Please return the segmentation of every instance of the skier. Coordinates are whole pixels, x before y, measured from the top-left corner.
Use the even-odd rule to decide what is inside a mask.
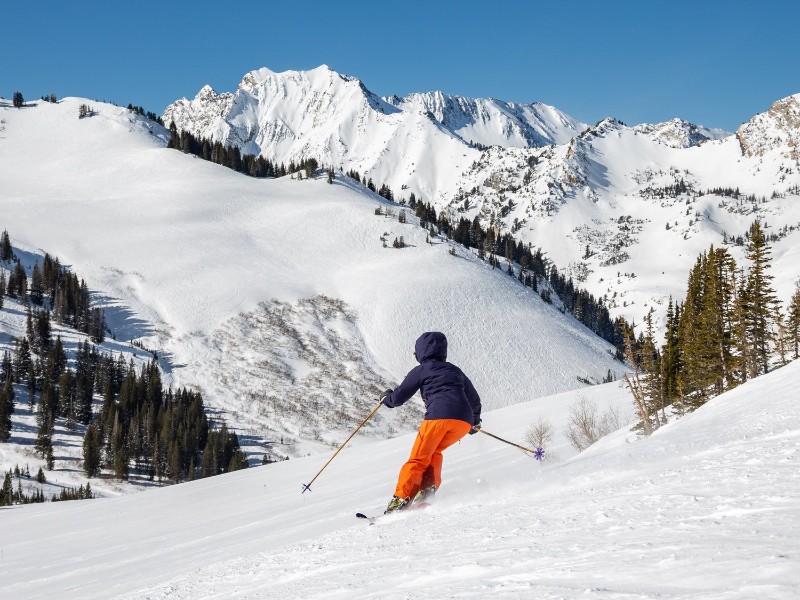
[[[427,409],[408,461],[401,468],[395,493],[388,505],[385,513],[406,509],[412,502],[419,502],[431,497],[441,484],[442,451],[468,434],[474,434],[480,429],[481,400],[470,380],[458,367],[446,361],[447,351],[447,340],[445,334],[438,332],[425,332],[416,341],[414,355],[420,364],[409,372],[401,384],[394,390],[386,390],[381,396],[384,405],[391,408],[405,404],[419,389]]]

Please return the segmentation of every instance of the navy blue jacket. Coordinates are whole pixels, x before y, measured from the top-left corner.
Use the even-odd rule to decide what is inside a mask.
[[[420,336],[415,345],[415,355],[420,365],[411,370],[400,385],[390,394],[384,398],[384,404],[392,408],[402,405],[407,401],[419,390],[426,407],[425,420],[450,419],[462,420],[474,426],[480,419],[481,409],[480,397],[468,377],[456,365],[446,362],[447,350],[447,340],[444,334],[437,332],[426,332]]]

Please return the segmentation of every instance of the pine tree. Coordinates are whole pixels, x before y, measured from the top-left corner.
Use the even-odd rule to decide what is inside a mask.
[[[714,393],[719,394],[733,386],[733,374],[735,367],[732,342],[733,338],[733,319],[735,299],[735,263],[725,248],[714,250],[713,245],[709,251],[704,278],[704,289],[700,319],[700,332],[703,346],[701,364],[706,373],[706,381],[714,387]]]
[[[38,265],[38,263],[36,263],[33,269],[31,277],[30,294],[31,302],[39,306],[42,305],[44,297],[44,284],[42,275]]]
[[[7,230],[4,230],[0,236],[0,262],[9,263],[14,257],[14,255],[10,240],[10,237]]]
[[[794,359],[800,358],[800,280],[795,285],[795,291],[792,296],[788,305],[787,324],[787,340]]]
[[[665,404],[663,393],[663,385],[661,375],[661,357],[656,346],[653,319],[653,310],[646,314],[644,336],[638,354],[639,364],[641,371],[642,390],[644,394],[644,400],[647,405],[647,412],[652,418],[652,428],[657,429],[662,424],[659,415],[659,410],[663,411]]]
[[[691,407],[697,407],[710,397],[732,387],[737,361],[734,351],[736,302],[735,263],[725,249],[712,248],[699,257],[690,275],[687,293],[678,329],[680,344],[678,356],[679,364],[678,387],[685,402]],[[671,355],[670,360],[676,359]]]
[[[88,426],[84,439],[83,448],[84,471],[88,477],[98,476],[101,472],[101,461],[102,441],[98,430],[94,423]]]
[[[705,252],[696,261],[690,273],[687,285],[687,293],[680,319],[678,335],[682,343],[680,348],[681,368],[678,374],[678,386],[683,401],[699,405],[702,401],[694,402],[692,399],[703,390],[702,378],[703,372],[698,360],[701,345],[697,333],[700,327],[700,314],[702,306],[702,276],[706,259]]]
[[[7,442],[10,438],[12,427],[12,417],[15,406],[14,390],[13,390],[11,373],[8,373],[5,380],[5,383],[0,391],[0,443]]]
[[[23,337],[17,348],[16,359],[16,378],[18,382],[28,378],[32,364],[32,360],[29,341],[27,337]]]
[[[52,423],[45,418],[41,418],[42,416],[40,412],[39,428],[34,447],[36,451],[42,458],[46,458],[49,447],[52,452]]]
[[[5,473],[3,485],[0,489],[0,506],[9,506],[13,504],[14,498],[13,485],[10,470]]]
[[[52,471],[54,469],[55,463],[54,459],[52,442],[52,438],[49,438],[49,442],[45,449],[45,456],[44,456],[46,464],[47,469]]]
[[[91,309],[89,321],[88,333],[95,344],[102,344],[105,339],[106,327],[106,323],[104,313],[101,309],[96,307]]]
[[[670,296],[666,316],[665,343],[662,347],[661,374],[662,394],[665,404],[670,404],[674,402],[680,397],[678,385],[678,374],[680,370],[680,339],[678,335],[678,325],[680,317],[680,307],[673,304],[673,300]]]
[[[775,322],[777,306],[777,296],[771,284],[773,278],[768,272],[771,251],[766,241],[760,222],[756,221],[751,228],[749,240],[746,250],[746,256],[750,263],[747,280],[748,310],[745,314],[746,329],[753,356],[750,376],[752,377],[765,373],[769,370],[770,346],[773,340],[772,328]]]
[[[7,294],[13,297],[17,297],[21,299],[25,298],[27,294],[27,276],[24,269],[20,263],[17,262],[9,277],[7,288]]]

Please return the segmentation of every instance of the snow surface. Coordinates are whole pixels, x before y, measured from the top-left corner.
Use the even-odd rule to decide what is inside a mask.
[[[800,596],[800,407],[795,399],[800,362],[795,362],[723,395],[644,440],[622,429],[576,456],[559,433],[547,451],[562,459],[541,463],[484,435],[469,436],[445,452],[444,481],[433,508],[389,517],[372,526],[353,517],[358,510],[377,515],[390,497],[395,477],[414,439],[410,436],[349,448],[342,452],[305,495],[299,491],[329,457],[318,455],[119,498],[3,509],[1,596],[5,599],[70,598],[182,599],[197,598],[519,598],[678,599],[791,599]],[[559,430],[565,425],[565,409],[581,395],[601,408],[616,407],[625,418],[631,401],[618,384],[608,384],[488,412],[483,423],[488,431],[520,442],[528,425],[543,416]]]
[[[394,387],[415,364],[411,355],[415,339],[424,331],[443,330],[450,339],[450,359],[469,373],[489,409],[582,386],[577,377],[599,380],[610,370],[620,375],[624,367],[610,357],[611,347],[501,271],[438,239],[430,244],[410,213],[407,224],[399,223],[396,208],[343,177],[330,186],[325,181],[257,180],[164,147],[167,131],[121,108],[68,97],[57,104],[41,103],[21,109],[0,108],[5,130],[0,142],[3,206],[0,226],[7,228],[16,247],[42,257],[45,250],[76,270],[103,303],[124,306],[128,317],[115,331],[119,341],[138,340],[157,351],[167,372],[165,382],[181,386],[195,384],[241,435],[286,445],[279,448],[278,455],[297,455],[326,449],[334,442],[329,432],[344,432],[366,414],[383,388]],[[409,419],[380,417],[370,429],[378,436],[411,429]],[[97,115],[78,120],[78,105],[89,102]],[[376,207],[392,208],[396,216],[375,216]],[[392,249],[392,239],[403,236],[409,247]]]

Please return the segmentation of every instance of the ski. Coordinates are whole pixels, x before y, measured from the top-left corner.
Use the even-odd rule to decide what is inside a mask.
[[[407,509],[400,511],[396,511],[396,513],[389,513],[391,514],[395,514],[404,512],[409,511],[423,509],[429,507],[431,504],[428,502],[422,501],[413,504]],[[363,513],[359,512],[355,514],[357,518],[366,520],[373,524],[380,518],[387,515],[379,515],[371,517]]]
[[[364,519],[369,521],[372,525],[378,517],[379,516],[370,517],[364,514],[359,512],[360,513],[356,513],[356,517],[360,519]]]

